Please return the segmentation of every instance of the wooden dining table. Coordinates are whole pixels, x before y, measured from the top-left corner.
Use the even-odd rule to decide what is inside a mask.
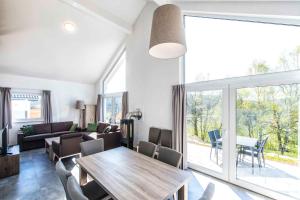
[[[98,153],[77,159],[77,162],[82,170],[91,176],[113,199],[120,200],[165,200],[169,198],[178,191],[178,200],[187,200],[188,198],[187,184],[190,177],[191,177],[190,173],[141,154],[124,147],[119,147],[117,148]],[[84,179],[86,177],[80,177]]]

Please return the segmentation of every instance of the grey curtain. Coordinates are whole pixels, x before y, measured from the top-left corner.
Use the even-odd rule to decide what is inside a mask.
[[[126,114],[128,113],[128,92],[126,91],[127,92],[123,92],[122,97],[122,119],[126,118]]]
[[[185,123],[186,103],[186,95],[185,86],[183,85],[176,85],[172,87],[172,113],[173,133],[173,145],[177,151],[181,152],[183,155],[182,163],[181,164],[181,168],[185,169],[186,167],[186,144]]]
[[[47,123],[51,123],[52,121],[52,114],[51,97],[51,91],[48,91],[44,90],[43,93],[42,101],[43,103],[42,109],[43,107],[43,112],[44,122]]]
[[[8,124],[9,128],[12,128],[12,118],[11,101],[11,88],[2,88],[1,86],[0,90],[1,94],[0,105],[1,112],[0,121],[1,130],[3,128]]]
[[[102,115],[102,97],[99,93],[97,96],[96,112],[96,122],[97,122],[101,121]]]

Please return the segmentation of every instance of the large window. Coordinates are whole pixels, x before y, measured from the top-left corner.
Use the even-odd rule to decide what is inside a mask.
[[[122,94],[125,90],[126,78],[126,52],[124,52],[120,57],[117,62],[113,69],[104,81],[104,85],[103,89],[104,93],[103,104],[103,109],[104,121],[110,123],[120,123],[120,120],[122,116]]]
[[[187,46],[188,51],[185,57],[185,78],[187,90],[187,112],[186,116],[187,150],[187,160],[190,167],[272,197],[276,199],[282,199],[287,196],[298,199],[300,198],[299,186],[300,182],[300,133],[299,124],[300,92],[299,88],[300,80],[300,27],[284,25],[194,17],[185,17]]]
[[[42,95],[41,93],[21,92],[16,92],[12,91],[12,118],[14,122],[38,121],[42,121],[42,107],[41,103]]]
[[[300,27],[292,26],[250,22],[226,20],[185,16],[185,20],[186,38],[188,51],[185,57],[185,80],[187,83],[227,78],[266,73],[293,70],[300,68]]]

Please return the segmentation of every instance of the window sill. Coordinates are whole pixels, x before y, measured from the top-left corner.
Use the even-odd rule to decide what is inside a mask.
[[[40,123],[45,121],[41,119],[37,120],[23,120],[13,121],[14,124],[20,124],[35,123]]]

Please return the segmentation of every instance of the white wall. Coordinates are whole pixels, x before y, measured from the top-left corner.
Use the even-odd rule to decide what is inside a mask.
[[[59,121],[73,121],[78,123],[79,117],[79,111],[75,109],[75,100],[83,100],[87,104],[96,104],[95,86],[92,84],[83,84],[72,82],[44,79],[30,77],[20,76],[13,75],[0,73],[0,87],[9,87],[19,89],[28,89],[47,90],[51,91],[52,104],[53,120],[54,122]],[[16,133],[23,124],[19,123],[14,123],[13,128],[10,132],[10,144],[17,144],[17,138]]]
[[[135,122],[135,144],[140,140],[148,140],[149,126],[156,126],[158,127],[172,129],[171,102],[171,86],[179,83],[179,59],[164,60],[156,59],[148,55],[148,51],[152,19],[153,12],[157,6],[153,3],[148,3],[142,12],[134,28],[134,32],[129,37],[126,44],[127,56],[126,82],[129,98],[129,111],[133,111],[137,108],[141,109],[143,116],[141,120]]]

